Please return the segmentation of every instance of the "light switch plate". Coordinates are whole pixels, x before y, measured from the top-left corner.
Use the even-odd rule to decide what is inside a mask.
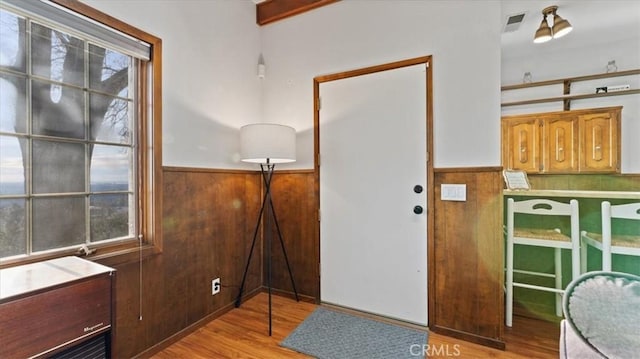
[[[466,184],[441,184],[441,201],[466,201]]]

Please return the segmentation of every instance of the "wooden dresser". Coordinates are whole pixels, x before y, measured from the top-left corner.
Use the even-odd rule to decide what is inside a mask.
[[[71,256],[13,267],[0,270],[0,336],[2,343],[0,347],[0,358],[16,358],[49,357],[72,351],[77,353],[90,344],[94,353],[90,357],[111,357],[113,318],[114,311],[113,304],[115,281],[115,270],[111,268],[83,259]],[[75,354],[86,358],[88,354]]]

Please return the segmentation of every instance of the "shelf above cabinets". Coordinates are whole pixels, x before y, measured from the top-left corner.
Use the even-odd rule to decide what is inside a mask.
[[[571,94],[571,83],[580,82],[607,78],[640,75],[640,69],[629,70],[582,76],[557,79],[545,81],[527,83],[503,86],[501,87],[501,91],[509,91],[537,87],[556,85],[563,84],[563,94],[560,96],[530,99],[524,100],[503,102],[500,106],[504,107],[531,104],[555,102],[563,102],[565,111],[570,110],[571,101],[574,100],[603,97],[636,94],[640,94],[640,89],[631,89],[620,91],[595,93],[575,94]]]

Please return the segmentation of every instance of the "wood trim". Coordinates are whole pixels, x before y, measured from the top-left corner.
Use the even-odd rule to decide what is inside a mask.
[[[259,173],[259,170],[228,169],[205,168],[191,167],[180,167],[164,166],[162,171],[169,172],[197,173],[216,173],[239,174],[248,174]]]
[[[503,167],[501,166],[494,166],[492,167],[463,167],[441,168],[434,168],[434,173],[463,173],[467,172],[474,173],[485,172],[489,172],[502,171]]]
[[[260,25],[264,25],[296,15],[327,5],[337,2],[338,0],[267,0],[256,5],[256,22]]]
[[[294,169],[280,170],[276,169],[274,173],[275,174],[313,174],[315,171],[312,169]]]
[[[245,174],[260,173],[260,170],[240,169],[231,169],[209,168],[187,167],[168,166],[164,166],[163,169],[164,172],[175,172],[198,173],[217,173],[240,174]],[[296,169],[282,170],[276,169],[274,174],[299,174],[312,173],[315,171],[312,169]]]
[[[450,337],[463,340],[474,343],[498,349],[505,350],[506,348],[505,342],[499,340],[488,338],[483,337],[452,329],[434,325],[435,326],[430,326],[430,330],[435,333],[444,335]]]
[[[295,292],[283,290],[276,288],[271,287],[272,295],[276,295],[278,296],[295,300]],[[298,297],[299,301],[304,302],[316,304],[319,299],[305,294],[298,293]],[[268,287],[261,287],[261,291],[268,294]]]
[[[435,293],[435,277],[437,269],[434,262],[435,253],[435,170],[433,165],[434,161],[433,131],[434,127],[434,117],[433,94],[434,90],[433,83],[433,59],[429,55],[427,60],[429,65],[426,70],[427,76],[427,132],[426,136],[427,142],[427,184],[426,188],[427,196],[427,266],[428,275],[427,292],[428,305],[427,312],[428,317],[427,320],[428,325],[435,323],[435,312],[436,302],[431,293]]]
[[[404,67],[421,64],[422,63],[429,63],[430,65],[427,70],[432,69],[432,56],[423,56],[384,64],[367,67],[343,72],[326,75],[321,75],[314,78],[314,83],[316,82],[320,83],[332,81],[374,73]],[[315,110],[318,110],[317,105]],[[430,102],[426,105],[429,106]]]
[[[153,46],[162,41],[159,38],[131,25],[115,18],[77,0],[48,0],[72,11],[83,15],[107,26],[117,29],[126,34],[146,42]]]

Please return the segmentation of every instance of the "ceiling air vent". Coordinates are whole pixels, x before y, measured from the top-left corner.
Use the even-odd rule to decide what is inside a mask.
[[[506,20],[506,22],[503,31],[504,33],[513,32],[519,29],[520,26],[524,19],[525,15],[525,13],[519,13],[521,14],[517,14],[509,16]]]

